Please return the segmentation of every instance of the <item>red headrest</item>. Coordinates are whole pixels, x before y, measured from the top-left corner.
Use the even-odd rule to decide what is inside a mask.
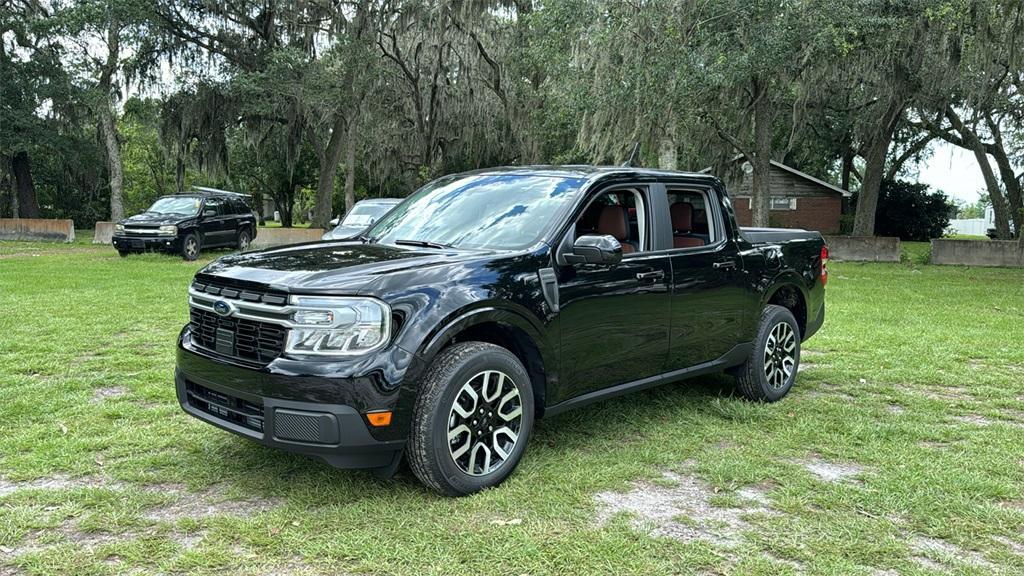
[[[615,205],[606,205],[601,211],[597,229],[598,233],[611,235],[620,241],[627,239],[627,232],[625,216],[623,207]]]
[[[672,225],[674,232],[681,233],[688,233],[692,230],[693,209],[691,204],[683,202],[678,202],[670,205],[670,212]]]

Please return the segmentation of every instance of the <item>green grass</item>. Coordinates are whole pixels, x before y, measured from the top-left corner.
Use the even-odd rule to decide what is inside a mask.
[[[871,574],[873,568],[925,575],[915,556],[927,556],[961,574],[993,571],[912,549],[914,536],[942,540],[1008,573],[1024,572],[1024,558],[1010,545],[1024,542],[1024,487],[1024,271],[894,264],[831,263],[826,327],[806,344],[805,369],[790,397],[774,405],[756,405],[732,397],[729,377],[713,376],[616,399],[539,422],[521,467],[501,488],[462,499],[444,499],[425,490],[404,469],[394,481],[379,481],[365,473],[334,470],[313,460],[265,448],[192,419],[179,411],[172,387],[175,338],[187,315],[185,291],[191,276],[202,264],[154,254],[121,259],[107,246],[0,243],[0,565],[28,574],[204,573],[529,574],[778,574],[800,570],[814,574]],[[622,517],[597,526],[595,493],[629,490],[638,479],[664,485],[664,470],[689,471],[716,490],[713,507],[737,506],[737,488],[764,485],[774,514],[751,515],[741,546],[727,550],[703,541],[650,537]],[[811,458],[863,466],[859,481],[825,482],[797,462]]]

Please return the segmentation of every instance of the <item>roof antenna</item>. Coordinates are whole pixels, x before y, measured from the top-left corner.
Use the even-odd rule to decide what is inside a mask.
[[[636,141],[628,158],[622,165],[624,167],[633,167],[638,156],[640,148],[640,143]]]

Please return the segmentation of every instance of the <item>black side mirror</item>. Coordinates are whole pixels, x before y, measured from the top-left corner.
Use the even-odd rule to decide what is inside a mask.
[[[216,212],[215,210],[204,210],[203,215],[204,219],[205,218],[215,217],[217,213]]]
[[[565,254],[565,262],[572,264],[597,264],[614,265],[620,263],[622,256],[622,245],[613,235],[585,235],[577,238],[570,253]]]

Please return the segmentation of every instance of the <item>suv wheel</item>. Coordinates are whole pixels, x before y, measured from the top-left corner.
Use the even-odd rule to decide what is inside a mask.
[[[238,234],[237,243],[237,247],[239,251],[244,251],[248,249],[251,242],[252,237],[250,232],[247,228],[243,228]]]
[[[799,327],[792,313],[784,307],[769,304],[763,312],[752,352],[746,361],[737,368],[736,375],[739,393],[754,401],[773,402],[781,399],[789,392],[795,380],[799,365],[801,340]]]
[[[182,240],[181,254],[184,260],[191,261],[198,259],[201,249],[201,242],[199,236],[194,232],[186,235]]]
[[[490,343],[469,342],[456,344],[442,351],[427,370],[421,384],[414,410],[412,430],[407,454],[414,474],[427,486],[446,495],[465,495],[500,484],[512,473],[525,450],[534,420],[534,401],[529,376],[520,361],[508,350]]]

